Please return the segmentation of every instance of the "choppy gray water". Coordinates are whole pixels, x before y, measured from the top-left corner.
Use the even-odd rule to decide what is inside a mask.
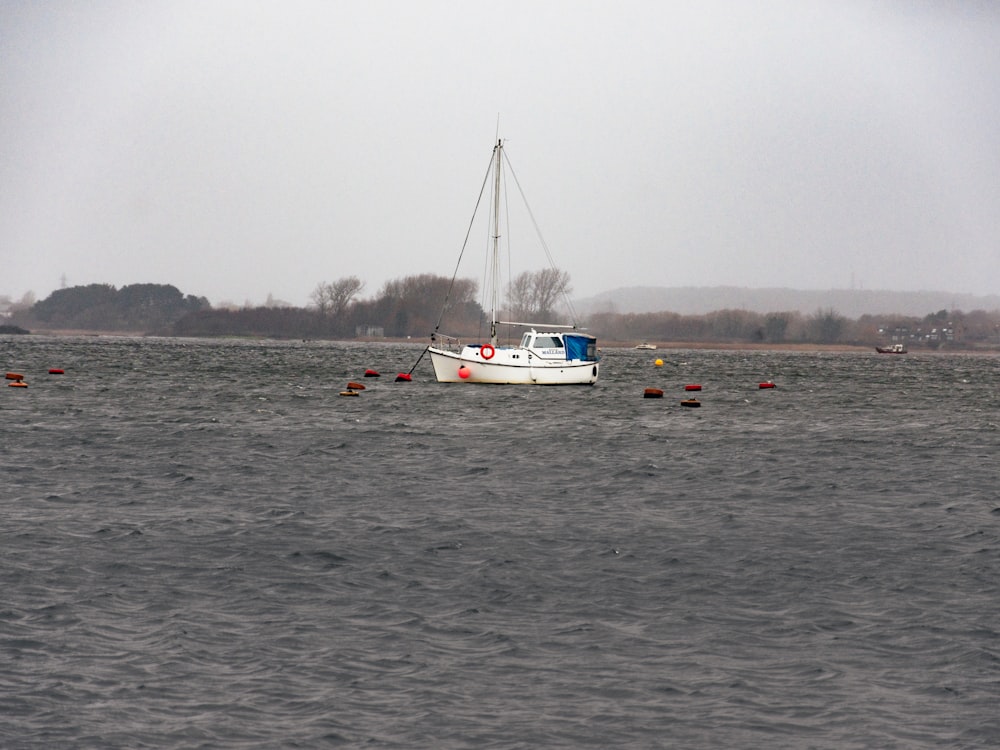
[[[1000,507],[996,469],[1000,445],[1000,361],[987,356],[605,350],[601,381],[595,387],[539,388],[435,384],[426,358],[409,384],[392,381],[419,356],[420,347],[320,343],[11,337],[0,339],[1,367],[25,374],[30,386],[0,391],[0,508],[0,746],[7,748],[543,747],[852,748],[988,747],[1000,744]],[[382,372],[358,398],[338,395],[368,367]],[[680,408],[685,383],[702,383],[701,409]],[[664,400],[641,398],[651,385],[666,390]]]

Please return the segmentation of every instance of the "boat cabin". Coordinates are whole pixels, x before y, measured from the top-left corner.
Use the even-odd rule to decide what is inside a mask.
[[[535,355],[545,359],[553,359],[597,361],[596,338],[590,335],[575,333],[537,332],[533,329],[523,334],[520,344],[521,348],[530,349]]]

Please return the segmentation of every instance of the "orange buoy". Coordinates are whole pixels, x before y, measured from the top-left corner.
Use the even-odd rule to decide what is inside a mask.
[[[354,382],[352,381],[347,384],[347,389],[352,390],[365,390],[366,386],[360,383]]]
[[[767,381],[759,383],[759,389],[773,389],[777,386],[771,381]]]
[[[643,398],[663,398],[663,393],[662,389],[654,388],[645,388],[643,395]]]
[[[376,370],[372,369],[366,369],[365,374],[364,372],[364,377],[380,377],[380,374]]]
[[[51,375],[60,375],[64,374],[64,370],[62,369],[56,368],[52,368],[47,371]]]
[[[395,379],[395,382],[409,382],[413,379],[409,373],[398,373]]]
[[[21,380],[18,380],[8,383],[8,387],[20,387],[24,388],[28,387],[28,384]]]
[[[23,380],[24,377],[23,374],[11,372],[6,372],[6,379],[11,380]]]
[[[684,387],[684,391],[701,391],[703,387],[699,384],[689,384]]]
[[[680,405],[686,407],[694,407],[696,408],[701,406],[701,402],[697,399],[693,398],[681,400]]]

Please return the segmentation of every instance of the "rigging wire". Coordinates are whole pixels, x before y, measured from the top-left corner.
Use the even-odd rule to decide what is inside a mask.
[[[435,340],[435,336],[438,332],[445,313],[448,307],[448,303],[457,277],[463,256],[468,244],[469,239],[475,220],[476,215],[484,193],[486,184],[491,172],[493,159],[491,155],[490,167],[487,168],[471,220],[467,229],[458,260],[455,267],[438,319],[431,337],[431,341]]]
[[[506,225],[505,230],[506,251],[505,255],[507,263],[506,281],[509,289],[513,277],[512,268],[512,256],[510,243],[512,236],[510,225],[510,217],[508,187],[509,181],[505,179],[502,182],[504,208],[503,213]],[[506,326],[508,344],[513,339],[511,326]],[[508,291],[508,306],[507,315],[510,315],[509,305],[510,301]],[[497,167],[502,170],[502,164],[498,164]],[[506,157],[505,151],[501,153]],[[497,296],[501,293],[497,290]],[[498,274],[498,281],[501,280]]]
[[[502,154],[532,223],[539,241],[544,251],[550,267],[554,271],[558,271],[548,247],[518,179],[515,171],[506,153]],[[578,316],[572,303],[564,287],[561,291],[564,302],[567,306],[572,320],[575,327],[578,323]]]

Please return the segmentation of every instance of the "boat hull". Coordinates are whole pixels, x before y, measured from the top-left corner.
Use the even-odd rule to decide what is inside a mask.
[[[517,348],[498,348],[488,362],[478,355],[468,356],[455,352],[432,347],[428,349],[437,381],[447,383],[521,384],[528,385],[592,385],[598,380],[599,362],[590,360],[545,360]],[[462,368],[466,369],[467,377],[463,377],[458,373]]]

